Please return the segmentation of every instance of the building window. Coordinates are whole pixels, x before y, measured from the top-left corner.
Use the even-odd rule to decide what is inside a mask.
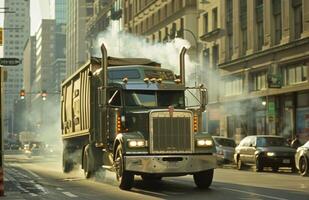
[[[212,15],[213,19],[212,23],[213,21],[213,28],[212,26],[213,30],[218,28],[218,15],[217,8],[215,8],[212,10]]]
[[[299,39],[301,36],[302,31],[303,33],[303,28],[302,23],[303,25],[302,18],[302,14],[303,16],[302,9],[302,0],[293,0],[292,3],[294,14],[294,27],[295,39]]]
[[[256,0],[256,22],[257,26],[258,42],[258,50],[261,50],[263,46],[264,42],[264,36],[263,19],[263,0]]]
[[[283,79],[283,83],[285,86],[290,85],[291,85],[307,81],[308,79],[308,66],[307,66],[303,64],[300,64],[292,66],[287,66],[282,68]]]
[[[212,50],[212,52],[213,50],[212,55],[213,69],[218,69],[219,55],[219,49],[218,45],[214,45]]]
[[[281,0],[272,0],[273,9],[274,25],[275,32],[274,45],[279,44],[282,38],[282,23],[281,16],[282,18],[281,11]]]
[[[209,57],[210,59],[209,53],[209,49],[207,48],[208,49],[204,49],[203,52],[203,61],[202,59],[203,63],[203,69],[210,67],[209,66]]]
[[[239,95],[243,93],[243,77],[241,76],[236,76],[232,78],[230,78],[225,80],[224,84],[225,88],[225,96]]]
[[[251,74],[251,80],[252,78],[251,87],[251,91],[255,91],[262,90],[267,88],[267,83],[266,85],[267,79],[266,71],[259,71],[261,72],[256,72]]]
[[[205,13],[203,17],[204,19],[204,32],[205,34],[208,33],[208,13]]]
[[[245,55],[247,50],[247,42],[248,44],[247,35],[247,0],[241,0],[240,3],[240,13],[239,18],[240,16],[241,35],[241,55]]]
[[[226,0],[226,21],[227,39],[227,44],[228,42],[227,48],[227,52],[228,52],[227,56],[229,60],[232,58],[233,50],[233,1],[231,0]]]

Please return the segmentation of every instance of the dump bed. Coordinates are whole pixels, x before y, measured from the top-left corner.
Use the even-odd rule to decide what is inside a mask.
[[[91,109],[92,95],[90,82],[90,78],[89,74],[91,70],[90,67],[90,63],[85,65],[75,73],[62,84],[61,111],[61,115],[62,135],[64,138],[68,137],[85,135],[89,134],[92,127],[91,122]]]

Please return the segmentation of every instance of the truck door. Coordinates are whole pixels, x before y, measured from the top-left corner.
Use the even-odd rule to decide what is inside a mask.
[[[113,89],[109,91],[109,98],[108,103],[109,107],[108,111],[109,121],[109,133],[108,137],[110,142],[113,142],[115,139],[117,134],[120,133],[121,129],[121,109],[122,103],[121,92],[122,91]]]

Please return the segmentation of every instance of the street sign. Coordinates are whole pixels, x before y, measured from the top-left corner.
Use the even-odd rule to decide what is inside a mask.
[[[17,58],[0,58],[0,65],[7,66],[15,66],[21,64],[21,60]]]
[[[282,79],[281,75],[277,74],[269,74],[267,78],[268,80],[268,88],[281,88],[282,86]]]

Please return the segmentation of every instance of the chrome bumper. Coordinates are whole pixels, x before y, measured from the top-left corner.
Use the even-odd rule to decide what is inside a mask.
[[[215,155],[172,155],[174,156],[169,155],[167,156],[125,156],[125,169],[129,171],[149,173],[188,173],[188,174],[192,173],[216,168],[217,164]],[[169,161],[175,159],[180,161]]]

